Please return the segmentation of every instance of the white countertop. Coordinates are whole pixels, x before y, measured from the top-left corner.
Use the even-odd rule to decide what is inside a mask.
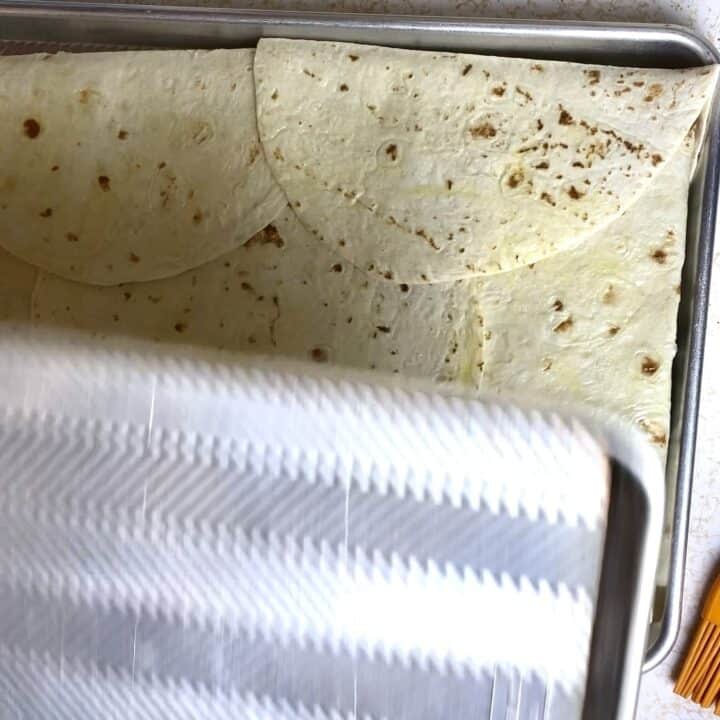
[[[720,428],[720,266],[720,260],[716,257],[706,355],[690,534],[683,614],[683,630],[675,650],[663,664],[643,679],[638,714],[639,720],[690,720],[715,717],[711,712],[701,710],[672,694],[672,680],[697,617],[702,595],[715,572],[720,571],[720,440],[715,432]],[[720,0],[250,0],[145,0],[165,4],[252,7],[270,9],[336,10],[414,14],[456,15],[483,17],[504,17],[677,23],[691,27],[720,46]]]

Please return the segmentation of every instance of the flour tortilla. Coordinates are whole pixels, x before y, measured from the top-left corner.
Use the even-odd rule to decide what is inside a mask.
[[[401,286],[365,275],[311,236],[288,208],[273,225],[240,248],[204,266],[171,279],[105,288],[80,284],[43,274],[35,292],[34,319],[37,324],[62,325],[105,333],[139,336],[165,342],[181,342],[328,362],[450,382],[475,383],[481,360],[482,331],[471,284],[461,283],[427,286]]]
[[[24,323],[29,322],[32,296],[38,273],[36,268],[17,259],[9,253],[0,249],[0,322]]]
[[[676,322],[684,251],[689,174],[693,159],[693,143],[688,140],[635,206],[609,228],[588,240],[581,248],[516,271],[479,281],[479,298],[486,330],[482,389],[502,395],[536,396],[583,404],[601,411],[611,412],[640,427],[664,454],[668,436],[672,362],[675,354]]]
[[[220,50],[40,55],[0,57],[0,245],[30,263],[65,277],[104,285],[176,275],[236,248],[272,220],[286,203],[274,181],[261,151],[256,129],[251,50]]]
[[[566,250],[625,212],[669,161],[702,110],[715,83],[716,69],[656,70],[603,67],[567,63],[402,50],[340,43],[266,39],[259,42],[255,60],[258,126],[269,164],[304,225],[359,267],[404,282],[442,281],[506,271]]]

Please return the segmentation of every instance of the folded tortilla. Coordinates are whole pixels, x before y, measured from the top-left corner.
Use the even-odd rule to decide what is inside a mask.
[[[650,70],[383,48],[342,43],[262,39],[254,60],[260,137],[273,172],[305,226],[358,267],[398,282],[423,283],[498,273],[531,263],[573,247],[626,212],[668,163],[703,108],[716,80],[716,69]]]
[[[516,271],[478,281],[478,295],[485,326],[484,365],[481,389],[501,395],[528,396],[578,404],[615,414],[640,427],[663,454],[668,440],[672,361],[676,350],[676,324],[685,241],[688,190],[694,143],[689,138],[643,195],[625,215],[579,248]]]
[[[482,359],[482,330],[470,283],[454,283],[431,286],[399,285],[367,276],[310,235],[288,208],[275,222],[242,247],[199,268],[170,279],[111,287],[100,287],[72,282],[45,273],[40,277],[34,298],[33,319],[39,325],[61,325],[106,333],[138,336],[164,342],[180,342],[313,360],[451,382],[476,383]]]
[[[238,247],[279,214],[286,201],[273,180],[259,144],[255,116],[252,50],[220,50],[40,55],[0,57],[0,245],[25,261],[65,277],[103,285],[173,276]]]

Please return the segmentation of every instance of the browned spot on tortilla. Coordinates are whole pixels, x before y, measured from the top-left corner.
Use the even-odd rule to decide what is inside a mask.
[[[612,284],[609,284],[603,294],[602,298],[602,302],[606,304],[611,304],[615,301],[616,297],[615,289]]]
[[[128,131],[122,129],[118,131],[117,137],[119,140],[123,140],[127,139],[128,135]]]
[[[275,89],[271,95],[271,99],[275,101],[278,97],[278,91],[276,90]]]
[[[487,122],[484,122],[477,126],[470,129],[471,136],[474,138],[482,137],[488,139],[496,136],[496,130],[493,125]]]
[[[561,106],[561,109],[558,120],[559,124],[564,125],[571,125],[575,123],[571,114]]]
[[[544,128],[544,124],[541,119],[538,118],[536,121],[536,125],[538,130],[542,130]]]
[[[203,217],[203,213],[202,211],[198,209],[193,215],[192,220],[194,224],[198,224],[202,221]]]
[[[661,83],[653,83],[648,87],[647,92],[644,98],[644,102],[650,102],[662,95],[664,89]]]
[[[652,443],[664,447],[667,443],[667,436],[665,431],[656,423],[642,419],[640,419],[638,424],[649,436]]]
[[[346,83],[342,83],[339,87],[339,90],[343,92],[347,92],[349,89],[348,85]]]
[[[453,186],[453,181],[448,179],[447,181],[446,179],[446,185],[448,190],[451,190]]]
[[[600,71],[592,69],[593,70],[584,70],[584,72],[588,78],[589,85],[593,85],[599,83],[600,79]]]
[[[79,91],[78,94],[78,102],[82,104],[87,104],[93,94],[95,94],[95,91],[86,88]]]
[[[40,217],[46,218],[51,217],[53,212],[52,208],[46,208],[46,209],[39,213]]]
[[[547,161],[542,161],[534,166],[537,169],[548,169],[549,165]]]
[[[359,56],[354,54],[348,54],[348,58],[353,62],[357,61],[359,58]]]
[[[530,69],[538,72],[544,72],[544,69],[542,65],[540,64],[533,64]]]
[[[59,170],[59,166],[57,165],[53,165],[51,168],[51,172],[56,172]]]
[[[461,72],[462,76],[466,76],[471,70],[472,68],[472,64],[466,64]]]
[[[127,301],[131,299],[132,295],[133,294],[129,291],[124,291],[123,294],[124,299]]]
[[[162,161],[157,165],[158,170],[159,169],[164,169],[166,166],[166,162]]]
[[[415,235],[416,235],[424,239],[433,249],[438,250],[439,248],[433,238],[427,235],[426,231],[424,229],[420,229],[415,231]]]
[[[401,292],[407,293],[409,290],[409,285],[405,283],[401,283],[399,286]]]
[[[98,176],[97,180],[100,187],[103,192],[108,192],[110,189],[110,177],[103,175]]]
[[[66,240],[69,242],[78,242],[79,238],[78,238],[77,234],[71,232],[67,232],[65,235]]]
[[[585,167],[583,163],[579,161],[576,161],[572,163],[572,166],[575,167],[583,168]]]
[[[552,306],[554,311],[559,311],[563,310],[564,306],[564,305],[560,299],[555,299]]]
[[[552,367],[552,359],[548,358],[544,358],[543,361],[543,371],[545,372],[549,371]]]
[[[577,200],[584,197],[584,193],[579,192],[574,185],[571,185],[567,192],[567,193],[571,199]]]
[[[546,192],[542,192],[541,197],[541,199],[549,204],[554,207],[556,206],[556,203],[550,195]]]
[[[657,166],[658,164],[662,162],[663,159],[661,155],[657,153],[654,153],[651,157],[651,159],[653,166]]]
[[[660,264],[665,264],[667,258],[667,254],[665,250],[660,248],[655,250],[651,254],[651,258],[656,262]]]
[[[41,127],[39,123],[36,119],[32,118],[28,118],[23,122],[24,133],[28,138],[33,139],[37,138],[41,131]]]
[[[515,89],[516,92],[524,97],[530,102],[534,99],[532,96],[528,91],[524,90],[518,86],[516,86]]]
[[[303,73],[309,76],[310,77],[314,78],[316,77],[315,73],[314,73],[309,70],[305,68],[303,69]]]
[[[502,86],[494,86],[492,90],[493,94],[499,97],[503,96],[505,92],[505,88]]]
[[[139,263],[140,261],[140,257],[132,251],[129,255],[129,258],[130,262],[135,263]]]
[[[179,322],[174,325],[174,330],[179,333],[183,333],[187,328],[187,324],[186,324],[182,322]]]
[[[338,273],[342,272],[342,265],[339,263],[337,263],[332,266],[332,270],[337,273]]]
[[[615,336],[619,331],[620,330],[619,326],[615,325],[610,325],[608,329],[608,332],[609,336]]]
[[[639,81],[635,81],[633,82],[633,86],[637,87],[641,87],[645,84],[644,81],[640,80]]]
[[[389,144],[385,150],[386,153],[391,159],[393,161],[397,160],[397,146],[394,144]]]
[[[249,164],[253,164],[258,157],[259,157],[261,153],[261,149],[258,144],[254,144],[249,148],[248,160]]]
[[[382,273],[382,274],[384,278],[388,280],[392,280],[394,277],[393,271],[388,270]]]
[[[284,157],[282,152],[280,148],[276,147],[273,152],[273,154],[274,158],[280,161],[284,161]]]
[[[328,362],[328,353],[324,348],[316,347],[310,351],[310,356],[315,362],[324,363]]]
[[[524,177],[524,173],[520,170],[516,170],[508,177],[507,184],[510,188],[515,188],[523,181]]]
[[[383,325],[379,325],[375,327],[379,332],[384,333],[389,333],[390,331],[390,327]]]
[[[649,356],[644,356],[641,366],[641,370],[643,374],[648,375],[654,375],[660,367],[660,362]]]
[[[567,316],[569,317],[562,321],[553,327],[553,332],[565,332],[569,330],[573,325],[573,320],[571,316]]]
[[[285,243],[276,228],[273,224],[270,224],[250,238],[245,244],[245,248],[248,249],[258,245],[266,245],[271,244],[279,249],[283,247]]]

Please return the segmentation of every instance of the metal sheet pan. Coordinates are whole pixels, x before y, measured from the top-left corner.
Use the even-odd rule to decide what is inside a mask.
[[[225,10],[53,2],[26,0],[0,4],[0,52],[15,53],[65,47],[77,51],[134,47],[187,47],[200,48],[253,46],[260,37],[274,36],[353,41],[398,46],[651,67],[686,67],[720,62],[720,56],[709,44],[685,28],[672,26],[599,23],[486,20],[377,15]],[[672,418],[667,471],[667,495],[663,560],[655,579],[655,599],[645,666],[648,670],[662,661],[672,647],[679,629],[703,354],[718,193],[718,165],[720,161],[720,112],[716,101],[711,111],[707,136],[690,193],[687,245],[678,327],[678,351],[673,370]]]
[[[640,436],[621,427],[454,394],[431,383],[346,369],[119,338],[100,344],[84,333],[20,327],[2,332],[0,374],[4,379],[0,412],[0,548],[0,696],[14,717],[94,720],[123,713],[127,720],[252,718],[393,718],[397,720],[631,720],[635,705],[662,529],[663,475],[656,453]],[[496,591],[515,609],[499,617]],[[263,712],[251,712],[261,697]]]

